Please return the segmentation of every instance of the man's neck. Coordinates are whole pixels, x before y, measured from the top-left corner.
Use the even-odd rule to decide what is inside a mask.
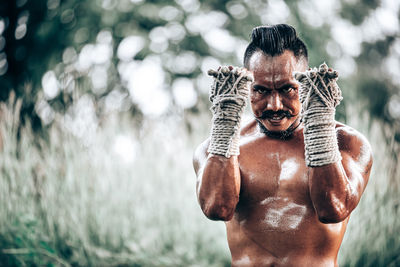
[[[283,131],[269,131],[257,118],[256,121],[257,121],[260,132],[264,133],[266,135],[271,138],[275,139],[286,140],[292,137],[292,136],[296,129],[300,126],[302,121],[301,120],[299,116],[289,127],[287,130]]]

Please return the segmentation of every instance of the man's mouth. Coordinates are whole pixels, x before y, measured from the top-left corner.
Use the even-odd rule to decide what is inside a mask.
[[[283,110],[275,112],[273,112],[269,110],[263,112],[259,119],[271,121],[269,122],[274,123],[280,123],[283,119],[292,117],[292,115],[287,111],[283,111]]]
[[[283,114],[279,115],[275,115],[267,118],[268,120],[272,121],[276,122],[274,121],[278,122],[287,117]]]

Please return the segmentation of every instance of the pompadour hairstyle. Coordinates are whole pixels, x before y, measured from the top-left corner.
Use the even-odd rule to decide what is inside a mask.
[[[267,55],[273,56],[280,55],[286,50],[289,50],[293,52],[297,60],[305,60],[308,64],[308,54],[306,46],[302,40],[298,37],[296,31],[292,26],[285,24],[276,24],[278,25],[266,26],[260,26],[253,29],[251,37],[251,42],[247,47],[245,51],[244,58],[244,66],[248,68],[249,61],[254,52],[259,49]]]

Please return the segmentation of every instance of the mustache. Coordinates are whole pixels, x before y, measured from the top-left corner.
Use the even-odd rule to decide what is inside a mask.
[[[295,117],[289,111],[283,110],[275,111],[267,110],[263,112],[260,117],[257,118],[262,119],[270,119],[274,117],[279,117],[283,116],[289,118]]]

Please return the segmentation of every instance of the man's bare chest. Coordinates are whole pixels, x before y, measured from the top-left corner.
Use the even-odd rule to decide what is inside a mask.
[[[294,141],[289,142],[280,140],[269,142],[264,142],[260,141],[250,142],[241,146],[241,154],[239,158],[241,177],[241,199],[251,202],[258,202],[263,201],[269,198],[287,198],[291,199],[295,202],[303,202],[308,200],[308,169],[305,163],[304,156],[304,145],[302,140],[296,142]]]
[[[236,212],[236,219],[247,233],[250,236],[255,240],[265,242],[266,234],[277,242],[280,240],[285,243],[289,239],[274,237],[275,233],[291,235],[300,231],[307,232],[307,225],[315,223],[315,214],[310,197],[308,183],[308,169],[305,163],[304,156],[304,145],[300,142],[290,142],[278,141],[272,142],[251,142],[241,147],[241,153],[239,157],[239,161],[241,178],[241,187],[240,198]]]

